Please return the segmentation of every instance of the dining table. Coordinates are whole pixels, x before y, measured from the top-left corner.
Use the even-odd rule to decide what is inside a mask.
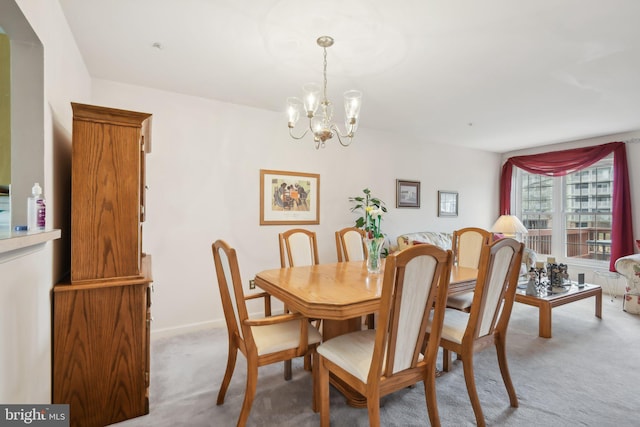
[[[290,311],[298,312],[308,318],[322,319],[322,334],[325,341],[335,336],[362,329],[362,317],[378,311],[384,274],[384,259],[381,273],[368,273],[365,261],[342,262],[272,269],[259,272],[255,277],[255,285],[282,301]],[[452,295],[474,289],[478,270],[473,268],[452,266],[448,294]],[[348,404],[357,407],[366,407],[366,401],[362,395],[332,379],[332,384],[346,396]]]

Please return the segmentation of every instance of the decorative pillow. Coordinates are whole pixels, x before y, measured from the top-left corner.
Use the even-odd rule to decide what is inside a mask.
[[[505,237],[505,235],[501,233],[493,233],[493,240],[494,242],[499,240]]]

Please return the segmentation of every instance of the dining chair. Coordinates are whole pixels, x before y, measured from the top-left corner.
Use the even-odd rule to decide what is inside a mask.
[[[386,258],[377,328],[373,330],[366,329],[341,335],[323,342],[314,354],[314,409],[320,409],[321,426],[328,426],[330,421],[329,400],[329,376],[350,386],[366,398],[370,426],[380,425],[380,397],[423,381],[429,418],[432,426],[439,426],[435,384],[436,371],[435,366],[439,345],[439,330],[442,325],[452,261],[452,252],[430,245],[418,245],[392,255]],[[426,328],[431,313],[433,313],[432,333],[427,340]]]
[[[483,246],[487,245],[493,240],[493,234],[489,231],[483,229],[474,227],[470,227],[454,230],[452,238],[452,249],[454,260],[454,265],[477,269],[479,264],[481,250]],[[449,296],[447,302],[448,307],[468,312],[474,297],[473,290],[458,294]]]
[[[362,229],[355,227],[347,227],[335,232],[337,256],[338,262],[349,261],[362,261],[366,259],[367,255],[367,250],[363,240],[365,233]]]
[[[518,407],[518,401],[508,368],[506,352],[506,333],[515,297],[520,266],[524,245],[511,238],[504,238],[482,248],[477,283],[475,288],[473,302],[469,313],[450,308],[445,311],[440,341],[440,345],[443,349],[443,371],[448,372],[451,367],[451,352],[455,352],[462,363],[465,381],[478,426],[484,426],[485,422],[475,384],[473,361],[473,354],[495,344],[499,367],[512,407]],[[438,332],[439,324],[434,322],[435,329],[427,328],[428,333]]]
[[[278,234],[281,268],[300,266],[317,265],[319,262],[316,233],[312,231],[300,228],[294,228]],[[291,361],[285,361],[285,378],[291,379]],[[304,361],[304,366],[306,370],[311,370],[311,360],[310,356],[305,356]],[[316,328],[321,329],[321,319],[308,319],[312,321]],[[284,309],[285,313],[289,311],[285,304]]]
[[[301,315],[290,313],[271,317],[267,312],[264,318],[249,319],[245,300],[262,296],[266,300],[270,298],[270,294],[264,293],[244,296],[236,252],[225,241],[217,240],[212,245],[213,256],[225,319],[228,331],[228,358],[225,372],[217,398],[217,405],[223,404],[235,366],[238,349],[245,356],[247,363],[247,371],[245,395],[237,425],[244,426],[249,416],[256,390],[259,367],[312,353],[321,339],[320,332]]]
[[[368,251],[364,243],[365,231],[356,227],[347,227],[335,232],[337,256],[338,262],[361,261],[366,260]],[[375,313],[369,313],[365,319],[365,323],[369,329],[373,329],[375,326]]]

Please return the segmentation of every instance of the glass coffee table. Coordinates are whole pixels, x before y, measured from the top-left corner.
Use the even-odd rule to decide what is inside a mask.
[[[518,288],[516,292],[515,301],[524,304],[539,308],[539,337],[552,338],[552,308],[591,297],[595,297],[595,317],[602,318],[602,289],[600,285],[584,284],[579,286],[573,283],[569,286],[565,286],[567,290],[561,292],[549,294],[545,292],[540,293],[536,296],[526,295],[526,290]]]

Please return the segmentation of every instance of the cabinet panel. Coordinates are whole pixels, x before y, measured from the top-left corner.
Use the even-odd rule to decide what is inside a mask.
[[[54,290],[54,358],[53,375],[54,387],[53,403],[70,403],[72,425],[85,426],[103,426],[148,413],[148,362],[149,358],[148,329],[148,283],[128,284],[113,283],[99,286],[67,285],[55,285]]]
[[[142,237],[141,222],[144,218],[142,214],[144,199],[144,159],[146,147],[145,135],[148,131],[150,114],[118,110],[74,103],[72,161],[71,281],[75,283],[90,280],[140,276]]]

